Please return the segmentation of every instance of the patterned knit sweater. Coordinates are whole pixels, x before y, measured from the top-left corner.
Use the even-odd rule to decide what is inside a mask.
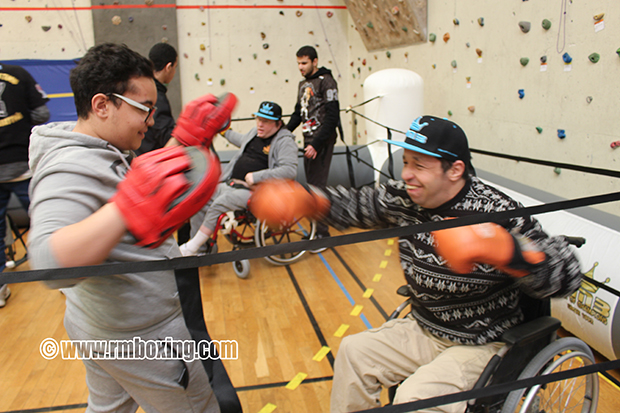
[[[466,274],[456,274],[450,270],[445,260],[434,251],[433,238],[429,233],[414,234],[399,238],[399,250],[401,263],[407,283],[411,286],[414,300],[412,315],[421,326],[437,336],[462,344],[477,345],[498,340],[502,333],[510,328],[523,322],[524,316],[519,304],[524,293],[534,298],[560,297],[570,295],[579,287],[581,278],[580,266],[563,237],[548,237],[536,220],[528,217],[518,217],[499,223],[509,231],[521,234],[532,240],[538,249],[546,253],[548,259],[527,276],[517,279],[484,264],[476,265],[472,273]],[[477,177],[471,177],[461,191],[451,200],[436,209],[425,209],[413,203],[407,194],[404,182],[392,180],[378,188],[366,187],[358,190],[339,187],[325,189],[333,205],[326,221],[339,228],[354,226],[364,228],[405,226],[475,214],[504,211],[523,207],[519,203],[498,190],[481,182]]]

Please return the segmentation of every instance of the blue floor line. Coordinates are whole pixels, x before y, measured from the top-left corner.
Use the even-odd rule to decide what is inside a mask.
[[[353,307],[355,302],[342,283],[333,270],[324,257],[322,253],[316,255],[318,255],[321,259],[328,270],[348,300]],[[371,329],[372,327],[368,320],[362,312],[360,317],[368,329]]]

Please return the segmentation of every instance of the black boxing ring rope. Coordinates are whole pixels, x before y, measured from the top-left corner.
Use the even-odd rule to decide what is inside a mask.
[[[105,264],[88,266],[21,271],[0,274],[0,284],[11,284],[37,281],[74,279],[125,273],[135,273],[166,270],[182,270],[274,255],[324,247],[328,248],[408,235],[413,234],[488,222],[498,223],[504,220],[521,216],[527,216],[611,202],[620,200],[620,192],[605,194],[555,202],[500,212],[473,215],[445,221],[424,223],[415,225],[375,230],[320,239],[246,249],[197,257],[181,257],[165,260]],[[467,400],[506,393],[514,390],[595,373],[602,373],[608,370],[620,369],[620,360],[615,360],[543,376],[538,376],[513,382],[406,403],[365,410],[363,412],[393,413],[405,412]],[[513,160],[612,177],[620,179],[620,172],[496,153],[477,149],[470,149],[471,152]],[[387,129],[389,140],[392,131],[403,133],[368,118],[349,107],[343,111],[352,112]],[[619,297],[620,292],[593,279],[587,278],[589,282]],[[351,151],[359,161],[368,164],[357,156],[359,148]],[[377,140],[363,146],[367,146],[381,141]],[[375,97],[357,106],[379,98]],[[369,165],[377,172],[384,173]],[[248,118],[237,121],[254,119]]]

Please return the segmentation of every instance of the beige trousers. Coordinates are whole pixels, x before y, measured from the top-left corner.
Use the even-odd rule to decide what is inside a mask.
[[[388,388],[402,382],[396,393],[394,404],[405,403],[467,390],[471,389],[491,357],[502,347],[504,343],[492,343],[481,346],[466,346],[436,337],[421,328],[412,317],[388,321],[380,327],[346,337],[341,344],[335,362],[333,383],[331,397],[331,413],[341,413],[379,407],[381,386]],[[460,402],[428,409],[420,412],[438,412],[463,413],[466,409],[466,402]]]

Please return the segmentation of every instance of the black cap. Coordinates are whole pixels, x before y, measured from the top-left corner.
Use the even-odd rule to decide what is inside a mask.
[[[385,142],[424,154],[439,158],[445,159],[451,162],[458,160],[463,161],[467,166],[471,166],[471,156],[466,135],[462,129],[456,124],[448,120],[430,116],[422,116],[414,120],[406,134],[404,142],[395,140],[384,140]]]
[[[281,107],[277,104],[269,101],[265,101],[260,104],[258,111],[254,113],[255,116],[277,121],[281,120],[282,115],[282,111]]]

